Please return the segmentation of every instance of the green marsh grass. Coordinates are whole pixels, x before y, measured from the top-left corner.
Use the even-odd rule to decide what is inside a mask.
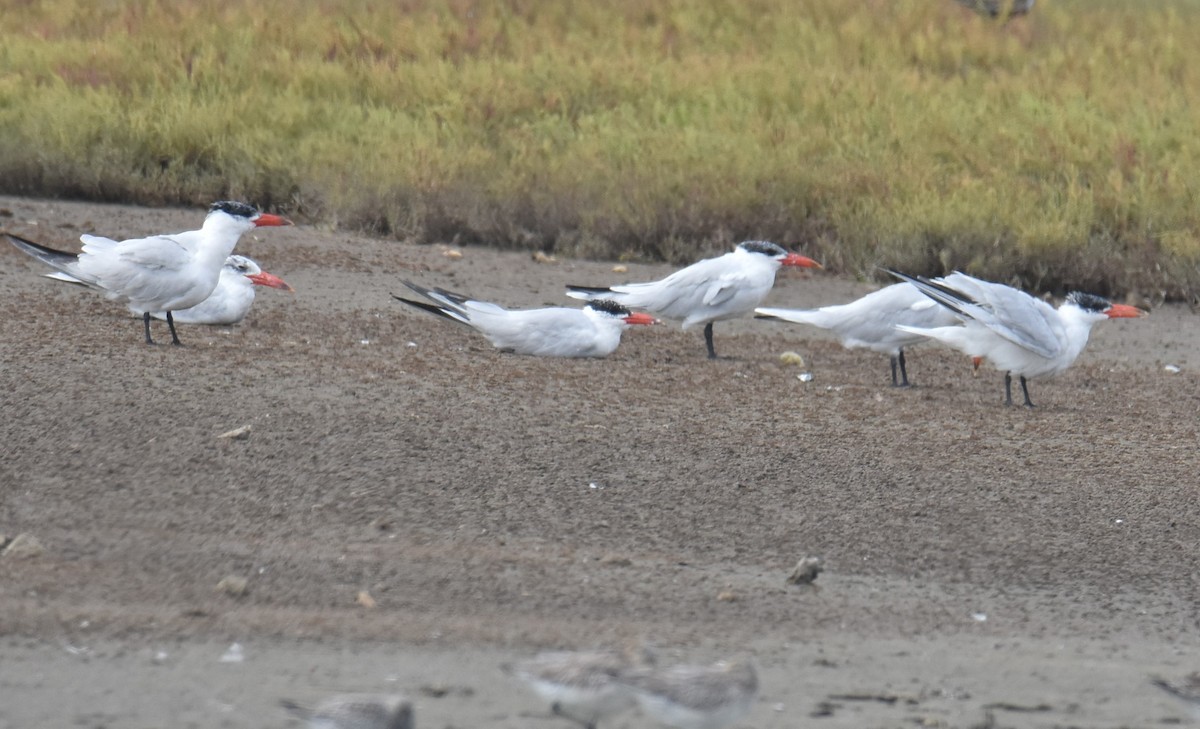
[[[1029,17],[1002,24],[972,15],[950,0],[735,0],[564,2],[530,0],[284,1],[155,0],[0,2],[0,190],[10,193],[136,202],[202,204],[221,197],[243,198],[318,222],[416,241],[455,240],[595,257],[694,260],[748,237],[768,238],[801,249],[840,272],[875,277],[881,265],[928,273],[958,269],[1043,290],[1073,289],[1191,299],[1200,291],[1200,0],[1042,0]]]

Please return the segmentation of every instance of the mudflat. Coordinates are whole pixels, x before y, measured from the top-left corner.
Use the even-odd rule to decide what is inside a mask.
[[[670,324],[630,329],[616,353],[604,360],[537,359],[501,353],[474,332],[393,301],[406,278],[515,307],[579,304],[563,296],[564,284],[607,284],[665,276],[669,266],[579,261],[537,262],[525,253],[412,245],[302,225],[249,233],[237,249],[296,287],[296,294],[262,290],[248,320],[234,327],[179,326],[185,347],[143,345],[140,320],[95,293],[43,278],[44,267],[7,244],[0,245],[0,534],[33,537],[41,548],[0,554],[0,727],[297,727],[277,705],[281,697],[309,701],[347,690],[411,695],[420,727],[568,727],[499,667],[545,648],[587,648],[647,639],[670,661],[752,656],[760,668],[762,691],[743,727],[984,726],[1150,726],[1187,717],[1187,709],[1149,684],[1150,673],[1174,678],[1200,668],[1197,437],[1200,420],[1200,319],[1184,305],[1159,306],[1145,320],[1102,322],[1076,365],[1060,378],[1031,384],[1036,410],[1002,407],[1002,375],[930,345],[909,352],[910,389],[891,389],[885,356],[845,349],[816,329],[749,319],[716,324],[717,361],[706,360],[701,333]],[[198,228],[204,210],[154,209],[0,197],[0,227],[45,244],[75,251],[84,231],[121,238]],[[806,307],[850,301],[873,287],[824,273],[781,272],[769,305]],[[810,587],[785,583],[798,558],[822,556],[825,570]],[[636,711],[608,726],[651,726]],[[803,368],[780,361],[788,349],[804,356]]]

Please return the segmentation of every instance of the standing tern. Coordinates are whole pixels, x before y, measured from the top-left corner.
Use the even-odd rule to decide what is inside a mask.
[[[1086,345],[1092,326],[1103,319],[1142,317],[1147,313],[1135,307],[1112,303],[1102,297],[1073,291],[1057,309],[1043,301],[1012,287],[985,281],[957,272],[940,279],[910,276],[892,271],[893,275],[911,283],[927,296],[956,314],[962,325],[925,328],[898,325],[900,330],[938,340],[972,357],[985,359],[996,369],[1005,371],[1005,405],[1012,405],[1011,389],[1012,373],[1019,376],[1026,407],[1033,407],[1027,388],[1027,380],[1058,375],[1073,363]]]
[[[957,324],[959,320],[953,312],[939,305],[911,284],[901,282],[873,292],[850,303],[805,310],[774,308],[756,308],[756,318],[772,319],[811,325],[834,332],[846,348],[865,348],[890,356],[892,387],[906,387],[910,385],[907,375],[904,348],[926,340],[925,336],[902,331],[895,327],[899,325],[923,328],[932,328]],[[900,381],[896,379],[899,365]]]
[[[415,301],[392,295],[399,301],[467,325],[481,333],[497,348],[520,354],[551,357],[605,357],[619,346],[622,333],[629,325],[647,325],[656,323],[655,318],[643,313],[633,313],[626,307],[611,301],[593,301],[581,310],[556,307],[528,310],[507,310],[495,304],[476,300],[440,288],[428,289],[404,280],[405,285],[434,303]]]
[[[777,244],[765,241],[744,241],[731,252],[718,257],[702,260],[657,281],[604,287],[568,286],[568,296],[585,300],[609,299],[633,309],[641,309],[663,318],[681,321],[683,330],[703,323],[708,356],[711,360],[717,357],[713,343],[713,322],[748,315],[762,302],[773,286],[777,270],[782,266],[821,268],[819,263],[802,255],[790,253]]]
[[[278,276],[263,271],[255,261],[247,257],[235,254],[228,257],[221,271],[217,286],[207,299],[194,307],[173,311],[173,320],[179,323],[214,325],[233,325],[245,318],[255,299],[255,285],[281,289],[293,293],[293,288]],[[61,271],[44,275],[52,279],[78,284],[82,284],[81,280]],[[151,312],[151,317],[165,321],[165,312]]]
[[[172,312],[201,304],[216,288],[222,267],[242,234],[256,227],[291,225],[286,218],[259,211],[243,202],[214,202],[200,230],[120,241],[84,234],[82,252],[75,254],[51,249],[7,233],[10,241],[20,249],[88,286],[104,292],[109,299],[122,302],[143,316],[146,344],[154,344],[150,331],[151,312],[163,311],[175,345],[181,345],[175,330]]]

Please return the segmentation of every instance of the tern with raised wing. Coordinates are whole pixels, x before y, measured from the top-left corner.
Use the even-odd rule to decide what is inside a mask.
[[[774,285],[776,273],[781,266],[820,268],[820,264],[809,258],[786,250],[775,243],[764,241],[744,241],[730,253],[697,262],[658,281],[626,284],[607,287],[568,286],[568,296],[589,301],[607,299],[637,310],[643,310],[662,318],[680,321],[684,330],[703,324],[708,357],[714,360],[717,356],[713,343],[713,322],[749,315],[763,301]]]
[[[1094,324],[1105,319],[1142,317],[1147,313],[1135,307],[1112,303],[1102,297],[1082,292],[1071,292],[1057,309],[1043,301],[1012,287],[978,279],[959,272],[937,279],[908,275],[892,271],[893,275],[916,286],[922,293],[954,313],[962,325],[926,328],[898,325],[899,330],[939,341],[974,358],[981,358],[1005,373],[1005,405],[1012,405],[1011,388],[1012,374],[1019,376],[1026,407],[1033,407],[1028,391],[1027,380],[1054,376],[1067,369],[1084,349]]]
[[[55,250],[7,233],[11,242],[26,253],[67,274],[84,285],[101,291],[110,299],[124,303],[143,317],[146,344],[154,344],[150,331],[151,312],[164,312],[174,345],[181,344],[175,330],[173,312],[195,306],[206,300],[217,286],[222,268],[243,233],[256,227],[291,225],[290,221],[277,215],[262,213],[246,203],[223,201],[212,204],[202,227],[198,230],[119,241],[92,235],[81,235],[82,249],[78,254]]]
[[[835,333],[845,348],[865,348],[890,356],[892,387],[906,387],[910,385],[906,371],[905,348],[926,341],[927,337],[896,329],[897,325],[927,328],[956,325],[959,320],[953,312],[935,302],[909,283],[902,282],[877,290],[850,303],[805,310],[761,307],[754,310],[756,317],[811,325]]]
[[[248,313],[255,299],[255,285],[279,289],[289,292],[294,292],[293,288],[278,276],[264,271],[253,259],[236,254],[228,257],[221,271],[217,286],[206,300],[193,307],[172,312],[174,321],[178,323],[213,325],[231,325],[241,322]],[[81,281],[61,270],[44,275],[48,278],[82,285]],[[165,321],[166,312],[151,312],[151,317]]]
[[[549,357],[604,357],[612,353],[619,345],[623,331],[631,325],[652,325],[657,321],[647,314],[631,311],[626,307],[608,300],[593,301],[581,309],[552,307],[529,310],[509,310],[492,303],[472,299],[466,296],[438,288],[429,289],[404,280],[405,285],[431,302],[416,301],[393,295],[398,301],[466,325],[480,332],[498,349],[519,354]]]

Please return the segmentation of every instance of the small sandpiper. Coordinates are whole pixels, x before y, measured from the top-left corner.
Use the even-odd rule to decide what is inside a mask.
[[[414,723],[412,702],[402,696],[392,695],[349,694],[332,697],[310,708],[285,699],[280,702],[281,706],[308,724],[309,729],[413,729]]]

